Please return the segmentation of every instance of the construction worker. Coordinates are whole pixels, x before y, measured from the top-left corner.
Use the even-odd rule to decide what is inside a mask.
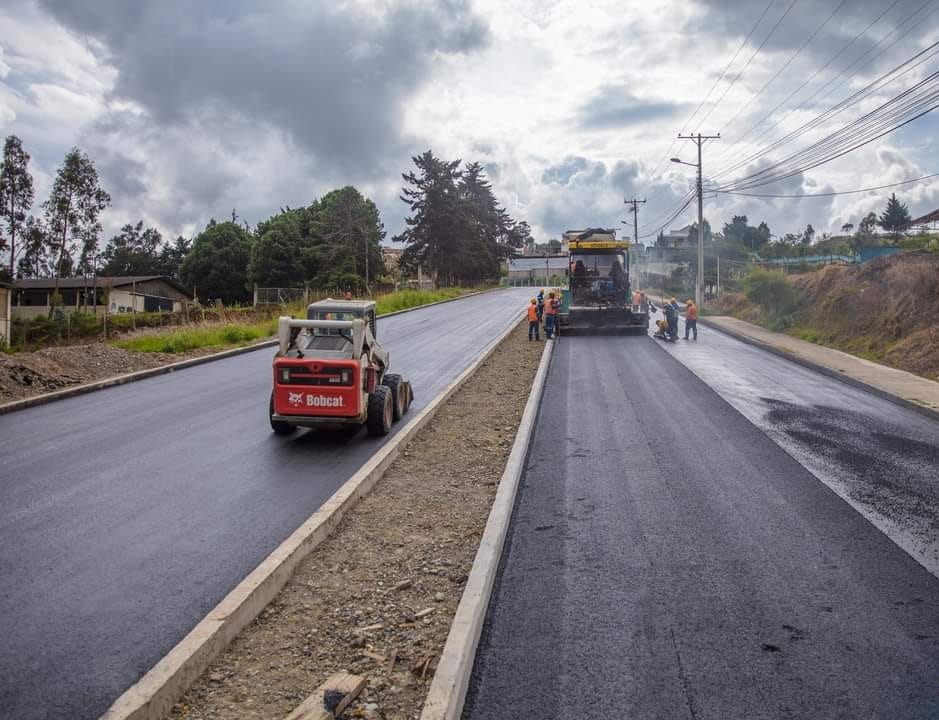
[[[697,329],[698,309],[695,303],[690,298],[686,302],[685,329],[684,339],[689,341],[689,333],[693,332],[695,342],[697,339]]]
[[[555,294],[552,290],[548,295],[548,299],[545,305],[544,311],[545,317],[545,330],[547,339],[553,339],[558,329],[557,324],[558,312],[560,304],[556,299]]]
[[[539,323],[543,321],[544,305],[544,289],[542,288],[539,292],[537,296],[537,310]]]
[[[531,342],[534,335],[534,341],[540,341],[539,330],[540,322],[537,298],[532,298],[527,310],[527,315],[529,323],[528,336],[529,341]]]
[[[667,333],[670,340],[677,340],[678,336],[678,325],[679,307],[675,298],[670,298],[665,301],[663,309],[668,328]]]

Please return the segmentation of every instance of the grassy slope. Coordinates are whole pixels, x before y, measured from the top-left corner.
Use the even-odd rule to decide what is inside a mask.
[[[191,326],[164,332],[156,332],[113,342],[117,347],[142,352],[178,353],[201,348],[220,348],[241,346],[272,336],[276,333],[276,318],[264,322],[212,324]],[[407,290],[379,296],[376,301],[379,315],[417,307],[466,294],[469,290],[454,288],[446,288],[438,290]],[[287,308],[294,315],[302,315],[305,311],[304,307]]]
[[[897,255],[854,267],[830,266],[816,272],[791,277],[799,296],[799,305],[790,318],[792,323],[787,332],[796,337],[840,350],[932,379],[939,379],[939,256],[933,255]],[[741,294],[724,296],[718,309],[726,314],[769,327],[775,323]]]

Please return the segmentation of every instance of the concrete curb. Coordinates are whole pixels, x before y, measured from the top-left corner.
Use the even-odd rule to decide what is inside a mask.
[[[458,720],[461,716],[478,645],[514,506],[517,491],[527,458],[549,366],[555,344],[552,340],[546,344],[506,467],[501,479],[480,544],[421,714],[421,720]]]
[[[490,343],[475,361],[434,398],[431,402],[337,490],[329,500],[295,531],[237,586],[164,657],[134,685],[122,694],[102,716],[100,720],[161,720],[190,686],[231,642],[278,594],[303,559],[328,537],[344,516],[378,482],[406,444],[431,420],[439,409],[478,369],[519,325],[514,321],[508,329]]]
[[[172,363],[158,367],[117,376],[60,390],[6,403],[0,405],[0,415],[103,389],[170,373],[190,367],[278,345],[276,340],[268,340],[262,342]],[[491,292],[503,288],[496,288],[471,293],[377,316],[383,319],[438,305],[468,298]]]
[[[705,318],[699,317],[698,322],[712,330],[723,333],[740,341],[759,348],[790,361],[859,389],[875,395],[895,404],[912,410],[930,419],[939,421],[939,411],[899,396],[885,389],[875,386],[834,369],[749,336],[710,322]]]

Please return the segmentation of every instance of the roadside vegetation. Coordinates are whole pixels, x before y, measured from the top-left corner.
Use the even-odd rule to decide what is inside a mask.
[[[939,328],[934,321],[939,314],[939,254],[894,254],[859,266],[827,266],[813,272],[789,276],[776,271],[754,270],[741,280],[742,292],[725,294],[715,306],[716,311],[818,344],[827,346],[939,381]]]

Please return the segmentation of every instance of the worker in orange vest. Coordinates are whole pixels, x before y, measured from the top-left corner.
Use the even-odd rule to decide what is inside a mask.
[[[556,298],[555,292],[551,291],[548,295],[548,299],[545,305],[544,313],[545,321],[545,330],[547,339],[552,339],[559,334],[559,328],[557,324],[558,318],[558,312],[560,307],[560,303]]]
[[[685,332],[684,339],[689,341],[689,333],[693,333],[695,342],[697,339],[697,329],[698,309],[694,302],[689,298],[686,303],[685,326]]]
[[[527,310],[527,315],[529,323],[528,338],[530,342],[534,338],[535,341],[540,341],[539,330],[540,325],[539,320],[538,304],[536,299],[532,298]]]

